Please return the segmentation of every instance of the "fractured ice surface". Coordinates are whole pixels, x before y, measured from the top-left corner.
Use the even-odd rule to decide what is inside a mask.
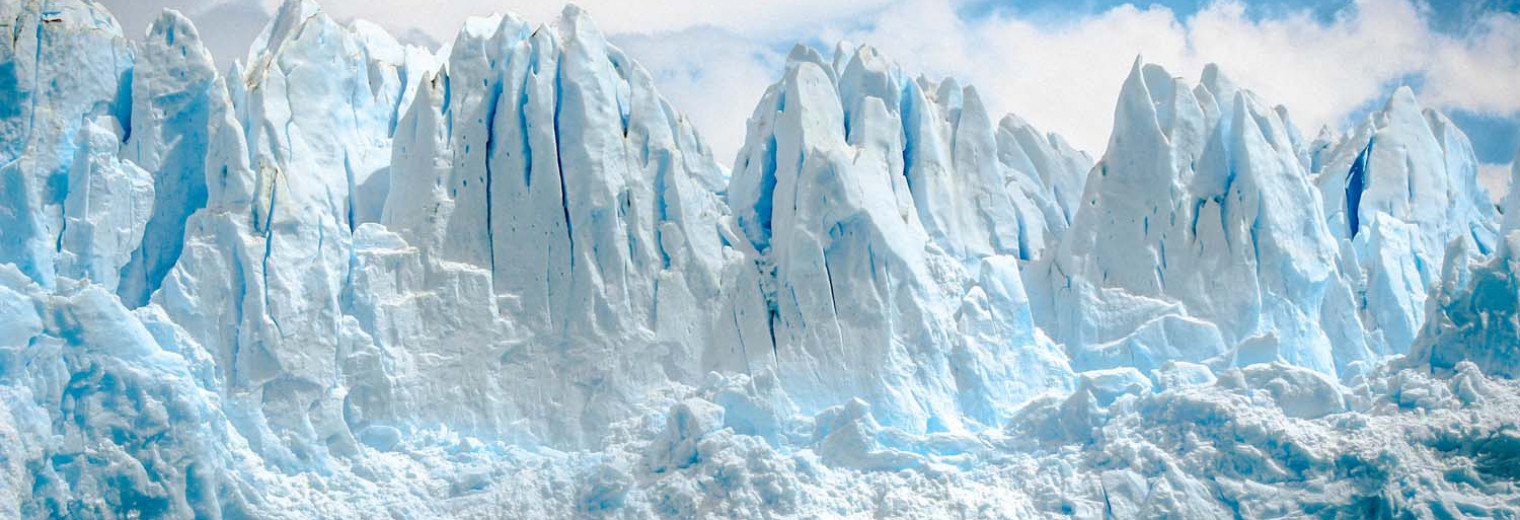
[[[1205,70],[1202,83],[1193,87],[1160,67],[1137,60],[1122,90],[1109,149],[1089,176],[1081,207],[1064,239],[1049,258],[1029,267],[1036,320],[1067,347],[1077,370],[1130,366],[1149,371],[1170,360],[1209,363],[1217,367],[1280,360],[1333,375],[1373,358],[1358,316],[1354,284],[1341,272],[1336,241],[1319,213],[1319,192],[1310,184],[1298,151],[1300,144],[1280,116],[1249,91],[1238,90],[1211,67]]]
[[[285,2],[242,62],[216,66],[189,19],[167,11],[133,44],[101,6],[86,0],[0,0],[0,161],[0,518],[879,518],[1515,516],[1520,367],[1520,196],[1511,193],[1502,216],[1478,186],[1471,144],[1451,122],[1402,89],[1364,124],[1305,143],[1287,114],[1207,67],[1196,86],[1138,60],[1122,90],[1110,145],[1098,162],[1012,115],[993,119],[973,86],[909,76],[871,48],[796,49],[749,119],[747,140],[731,169],[717,162],[692,124],[658,94],[650,74],[607,40],[579,7],[542,26],[508,14],[470,20],[441,52],[403,45],[369,22],[338,23],[309,1]]]
[[[1014,171],[997,162],[993,126],[978,103],[949,107],[963,92],[949,82],[931,97],[918,90],[928,83],[907,80],[869,49],[860,49],[840,72],[810,49],[799,46],[791,55],[784,79],[767,91],[750,122],[751,133],[735,167],[728,195],[751,269],[741,270],[737,286],[755,290],[735,301],[735,319],[761,320],[759,326],[738,331],[749,369],[771,368],[805,411],[857,397],[873,404],[882,421],[913,431],[962,430],[964,418],[989,426],[1007,418],[1010,408],[1046,389],[1066,387],[1071,372],[1055,346],[1035,333],[1017,264],[1021,243],[1015,209]],[[961,128],[949,132],[945,113],[957,114]],[[986,206],[951,203],[967,199]]]

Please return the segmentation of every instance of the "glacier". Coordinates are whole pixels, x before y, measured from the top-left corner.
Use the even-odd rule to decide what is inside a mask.
[[[1479,183],[1472,144],[1450,120],[1402,87],[1363,122],[1305,140],[1288,114],[1208,65],[1195,85],[1138,58],[1122,87],[1109,146],[1097,160],[1013,114],[994,119],[974,86],[910,74],[870,47],[795,48],[747,122],[747,139],[731,164],[718,158],[640,64],[609,41],[580,7],[540,25],[509,14],[470,19],[441,50],[405,45],[368,21],[337,22],[310,0],[285,1],[242,61],[216,65],[191,20],[167,10],[135,41],[93,0],[0,0],[0,189],[0,516],[11,518],[1194,518],[1371,517],[1508,518],[1520,513],[1520,382],[1520,190],[1495,207]]]

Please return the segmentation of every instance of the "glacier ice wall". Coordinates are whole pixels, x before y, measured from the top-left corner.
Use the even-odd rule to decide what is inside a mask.
[[[120,268],[125,283],[117,290],[125,301],[134,306],[145,303],[151,290],[159,286],[168,270],[173,267],[181,251],[186,219],[206,204],[206,146],[210,126],[211,103],[222,94],[213,62],[193,25],[177,13],[165,12],[150,28],[133,64],[131,89],[132,131],[122,155],[154,174],[154,198],[150,220],[143,229],[144,245],[132,251],[132,260]]]
[[[930,83],[910,80],[868,48],[840,53],[832,65],[811,49],[799,46],[792,52],[782,81],[768,89],[750,121],[750,135],[736,163],[728,195],[751,269],[743,271],[737,285],[754,288],[754,299],[736,301],[735,311],[763,320],[764,330],[740,338],[747,357],[771,367],[805,411],[858,396],[873,404],[884,423],[916,431],[961,430],[963,418],[991,425],[1007,418],[1010,408],[1047,389],[1064,387],[1071,374],[1053,344],[1035,333],[1016,262],[1026,242],[1016,211],[1023,206],[1034,220],[1042,216],[1019,187],[1020,178],[1034,190],[1037,172],[1010,168],[999,161],[995,129],[971,89],[946,83],[931,95],[922,90]],[[1058,205],[1049,202],[1051,218],[1064,225]],[[1037,233],[1049,232],[1040,219]]]
[[[1137,61],[1122,89],[1109,148],[1089,177],[1082,205],[1058,250],[1030,268],[1037,321],[1066,346],[1077,370],[1134,367],[1147,371],[1173,360],[1224,366],[1279,360],[1334,375],[1374,358],[1358,316],[1353,285],[1341,271],[1337,243],[1319,213],[1319,193],[1310,182],[1299,154],[1301,144],[1280,115],[1251,92],[1237,89],[1212,66],[1204,71],[1202,84],[1191,86],[1158,66]]]
[[[8,23],[12,35],[0,44],[5,90],[0,108],[0,163],[5,164],[0,199],[6,201],[6,210],[0,217],[0,228],[6,229],[0,243],[5,259],[44,285],[51,285],[56,275],[57,239],[65,223],[62,214],[70,168],[80,144],[76,134],[92,121],[110,131],[130,123],[129,77],[135,53],[111,15],[95,3],[67,2],[56,7],[40,2],[6,2],[0,13]]]
[[[1505,517],[1520,507],[1514,489],[1517,321],[1520,199],[1512,193],[1501,216],[1478,185],[1471,144],[1451,122],[1401,89],[1364,124],[1305,143],[1287,115],[1208,67],[1197,86],[1138,60],[1122,90],[1110,146],[1098,162],[1012,115],[994,121],[973,86],[909,76],[870,47],[796,48],[748,122],[748,139],[731,170],[718,163],[691,124],[655,90],[653,78],[573,6],[544,26],[507,15],[471,19],[441,52],[403,45],[369,22],[337,22],[308,0],[284,2],[245,59],[220,71],[190,20],[168,10],[134,43],[94,1],[1,0],[0,79],[0,516],[27,518],[563,518],[830,517],[1440,516]]]
[[[1439,280],[1447,244],[1465,237],[1484,253],[1495,249],[1497,213],[1473,174],[1478,165],[1469,141],[1444,115],[1429,109],[1422,110],[1409,88],[1400,88],[1390,98],[1384,107],[1344,137],[1324,136],[1320,145],[1323,167],[1313,178],[1324,194],[1323,202],[1330,227],[1345,251],[1342,258],[1349,276],[1359,281],[1364,295],[1360,312],[1375,351],[1384,355],[1407,353],[1426,318],[1424,308],[1428,288]]]
[[[281,467],[299,469],[440,424],[477,436],[563,446],[592,446],[664,384],[700,382],[707,372],[774,372],[806,414],[857,396],[878,407],[884,422],[916,431],[995,425],[1023,400],[1066,383],[1070,370],[1019,308],[1025,298],[1013,256],[1025,254],[1016,226],[958,211],[969,236],[943,235],[939,244],[960,252],[950,257],[921,237],[916,245],[898,246],[897,229],[833,229],[844,235],[877,233],[884,254],[906,246],[905,257],[880,263],[880,284],[812,285],[818,269],[856,273],[872,254],[869,243],[846,244],[827,262],[804,254],[786,259],[741,238],[717,189],[725,174],[688,123],[654,92],[650,75],[609,44],[578,8],[537,30],[512,15],[472,20],[442,56],[403,47],[370,24],[339,25],[310,2],[286,2],[229,79],[215,72],[194,28],[178,14],[165,13],[138,46],[128,90],[134,126],[118,155],[129,186],[138,166],[152,171],[152,201],[132,201],[124,211],[151,207],[151,215],[100,246],[132,253],[100,268],[109,289],[119,269],[123,304],[159,308],[212,356],[230,417],[258,453]],[[930,109],[924,132],[945,137],[923,143],[941,182],[956,181],[952,168],[973,172],[996,207],[1012,210],[1017,177],[1042,203],[1058,231],[1066,211],[1045,198],[1036,157],[1053,184],[1080,172],[1082,157],[1054,140],[1010,144],[1026,171],[998,163],[996,131],[977,104]],[[803,320],[834,318],[815,307],[860,300],[853,327],[867,337],[828,335]],[[906,307],[904,331],[879,335],[873,301]],[[796,104],[800,117],[843,117],[842,110]],[[949,202],[958,186],[922,188]],[[943,110],[968,121],[953,135]],[[840,104],[831,78],[820,98]],[[903,177],[909,165],[868,172]],[[875,208],[877,194],[866,193],[860,207]],[[827,202],[826,187],[803,190]],[[870,70],[884,75],[885,61],[875,58]],[[868,74],[858,62],[845,78]],[[1014,121],[1007,132],[1034,133]],[[52,269],[33,277],[49,284]],[[860,99],[894,94],[858,92]]]

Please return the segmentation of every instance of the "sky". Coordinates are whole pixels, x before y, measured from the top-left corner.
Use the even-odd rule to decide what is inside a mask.
[[[1295,124],[1311,138],[1321,127],[1342,130],[1379,108],[1397,85],[1413,86],[1423,104],[1445,111],[1473,140],[1485,182],[1496,196],[1504,192],[1520,140],[1520,0],[1265,0],[1157,0],[1132,3],[1107,0],[772,0],[763,2],[717,2],[709,0],[580,0],[610,39],[652,72],[662,93],[698,127],[722,162],[729,162],[743,143],[746,121],[765,88],[782,74],[785,53],[798,42],[830,51],[837,42],[873,45],[912,74],[954,78],[975,85],[994,114],[1013,112],[1098,157],[1106,146],[1119,89],[1137,55],[1195,81],[1206,63],[1215,62],[1238,84],[1288,108]],[[564,6],[560,1],[496,0],[318,0],[336,20],[362,18],[381,24],[404,42],[430,46],[451,41],[467,17],[509,11],[540,23],[552,21]],[[163,7],[178,9],[195,21],[220,65],[242,56],[280,0],[103,0],[130,35],[140,34]]]

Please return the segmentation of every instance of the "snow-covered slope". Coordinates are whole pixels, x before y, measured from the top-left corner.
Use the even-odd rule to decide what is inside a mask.
[[[132,43],[103,8],[88,0],[0,0],[0,154],[0,518],[626,518],[1514,516],[1515,438],[1519,234],[1482,200],[1469,143],[1451,123],[1399,90],[1386,110],[1348,136],[1302,141],[1281,107],[1271,108],[1209,67],[1196,87],[1138,61],[1123,89],[1110,146],[1099,163],[1012,115],[995,123],[972,86],[909,76],[869,47],[836,49],[831,59],[799,45],[748,121],[748,139],[731,170],[718,163],[688,121],[658,94],[649,73],[602,36],[589,16],[574,6],[543,26],[510,15],[471,19],[441,52],[402,45],[372,23],[338,23],[309,1],[286,1],[243,61],[219,72],[191,21],[167,11]]]

